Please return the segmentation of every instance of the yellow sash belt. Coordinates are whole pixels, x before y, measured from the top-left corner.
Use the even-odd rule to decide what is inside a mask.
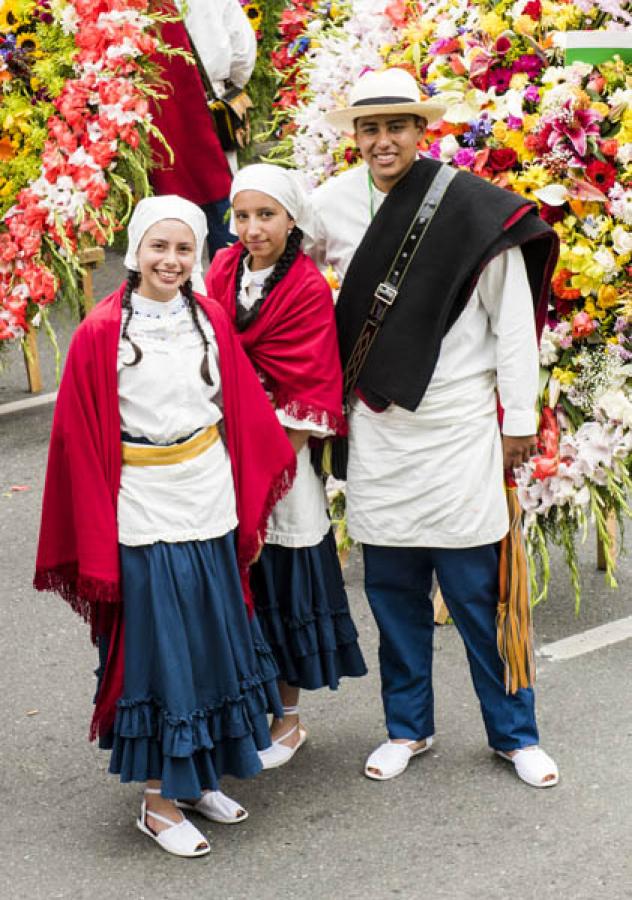
[[[203,453],[219,439],[219,431],[216,425],[211,425],[190,439],[181,443],[167,446],[122,443],[122,461],[124,465],[141,466],[154,466],[171,465],[193,459]]]

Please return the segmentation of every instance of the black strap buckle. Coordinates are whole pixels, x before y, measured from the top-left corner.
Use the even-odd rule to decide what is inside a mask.
[[[396,299],[398,294],[398,288],[387,282],[381,282],[377,287],[374,294],[375,299],[384,303],[388,306],[392,306]]]

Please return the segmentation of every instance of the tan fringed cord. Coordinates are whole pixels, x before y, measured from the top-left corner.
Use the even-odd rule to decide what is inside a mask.
[[[535,665],[533,649],[533,637],[529,596],[529,577],[523,536],[521,511],[515,488],[506,488],[506,493],[510,525],[508,533],[501,542],[499,565],[499,600],[497,614],[497,641],[499,654],[505,666],[505,686],[507,693],[515,694],[521,688],[531,687],[535,681]]]

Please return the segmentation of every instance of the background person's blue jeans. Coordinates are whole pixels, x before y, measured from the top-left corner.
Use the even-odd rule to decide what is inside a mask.
[[[210,263],[218,250],[234,243],[237,239],[236,235],[231,233],[229,227],[230,218],[228,214],[230,209],[230,204],[229,197],[215,202],[200,205],[207,219],[208,231],[207,244]]]
[[[498,653],[496,639],[496,611],[498,600],[498,543],[471,548],[457,549],[391,547],[363,545],[366,593],[380,632],[379,656],[384,709],[389,738],[419,740],[434,734],[432,663],[434,612],[431,596],[432,576],[435,571],[448,610],[465,644],[472,679],[481,707],[490,747],[506,751],[538,744],[533,690],[524,688],[513,695],[505,693],[503,664]]]

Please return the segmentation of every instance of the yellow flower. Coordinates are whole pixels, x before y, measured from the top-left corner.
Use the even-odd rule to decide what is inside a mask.
[[[510,83],[510,89],[520,90],[524,88],[528,84],[529,80],[527,73],[514,73],[511,78]]]
[[[590,272],[585,271],[573,275],[571,279],[571,286],[575,289],[580,291],[583,297],[587,297],[594,291],[598,290],[601,278],[594,278]],[[603,270],[601,270],[601,275],[603,275]]]
[[[262,10],[259,4],[256,0],[250,0],[252,1],[243,6],[243,10],[247,17],[253,29],[256,31],[261,27],[263,15]]]
[[[604,118],[608,117],[610,111],[609,107],[606,103],[600,102],[596,102],[591,104],[591,109],[596,112],[603,116]]]
[[[584,304],[584,311],[590,315],[593,318],[603,319],[606,314],[605,310],[597,308],[594,303],[593,299],[588,299]]]
[[[514,150],[522,162],[533,159],[534,157],[534,152],[526,148],[524,141],[524,135],[519,131],[509,131],[504,142],[505,146]]]
[[[614,286],[602,284],[599,289],[597,304],[604,310],[614,307],[618,304],[618,292]]]
[[[514,29],[517,34],[528,35],[533,35],[537,27],[537,22],[527,15],[520,15],[514,22]]]
[[[482,31],[487,33],[494,39],[507,29],[507,26],[503,18],[495,12],[491,12],[482,16],[480,22]]]
[[[520,173],[509,173],[509,183],[514,190],[529,199],[534,199],[534,191],[545,186],[550,181],[550,177],[547,171],[542,166],[532,165],[526,168]],[[516,134],[516,132],[509,132],[509,134]]]
[[[632,109],[628,108],[624,112],[621,118],[621,127],[619,132],[617,135],[617,139],[621,145],[623,144],[632,142]]]
[[[16,45],[33,56],[41,56],[40,44],[36,34],[32,32],[22,32],[16,36]]]
[[[576,373],[570,370],[562,369],[558,367],[555,367],[552,372],[552,377],[556,379],[563,385],[571,385],[576,377]]]
[[[508,129],[505,123],[501,121],[496,121],[492,128],[492,133],[494,137],[497,141],[502,142],[505,140],[508,133]]]
[[[540,117],[536,114],[526,114],[523,119],[523,128],[525,133],[530,133],[535,127],[538,122]]]

